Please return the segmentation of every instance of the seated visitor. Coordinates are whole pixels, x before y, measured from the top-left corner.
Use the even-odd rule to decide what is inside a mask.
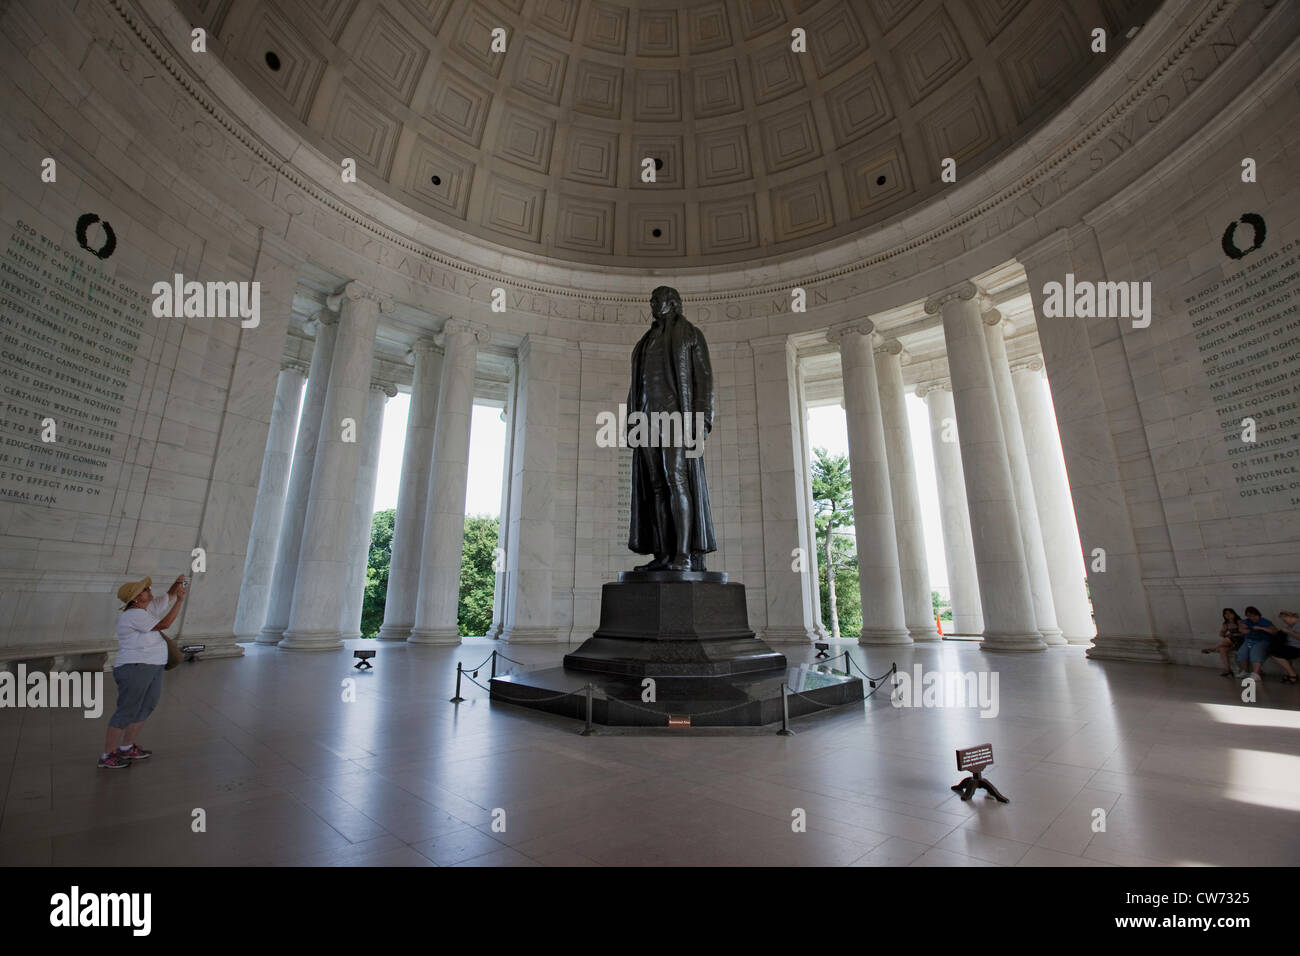
[[[1250,606],[1245,609],[1245,618],[1243,622],[1244,640],[1237,652],[1238,661],[1244,665],[1249,663],[1252,672],[1249,676],[1262,681],[1261,666],[1270,655],[1269,649],[1278,630],[1269,620],[1263,618],[1257,608]]]
[[[1220,676],[1233,677],[1235,673],[1230,652],[1235,652],[1241,645],[1244,640],[1243,621],[1233,608],[1222,608],[1222,622],[1219,632],[1219,639],[1216,644],[1202,649],[1201,653],[1208,654],[1217,651],[1223,662],[1224,670]]]
[[[1280,623],[1277,627],[1274,641],[1270,648],[1270,654],[1286,672],[1286,676],[1282,679],[1284,683],[1297,683],[1297,674],[1292,661],[1300,656],[1300,615],[1293,611],[1283,610],[1278,612]]]

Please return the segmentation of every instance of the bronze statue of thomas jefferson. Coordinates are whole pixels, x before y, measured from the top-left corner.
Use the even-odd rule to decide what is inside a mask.
[[[715,403],[713,378],[704,335],[682,315],[681,295],[671,287],[661,286],[651,294],[652,325],[634,348],[631,365],[632,376],[627,405],[628,413],[639,412],[651,422],[641,441],[627,440],[634,447],[631,477],[631,511],[628,545],[634,553],[654,555],[654,559],[635,570],[705,571],[704,555],[717,549],[705,478],[701,444],[712,427]]]

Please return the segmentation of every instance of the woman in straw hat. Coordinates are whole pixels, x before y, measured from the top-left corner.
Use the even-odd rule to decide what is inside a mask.
[[[149,757],[152,752],[138,746],[137,737],[145,720],[155,708],[161,696],[164,669],[167,659],[167,645],[159,633],[174,622],[187,589],[184,575],[180,575],[166,594],[155,598],[151,590],[151,577],[129,582],[118,589],[117,596],[124,604],[117,625],[119,648],[113,673],[117,686],[117,707],[109,721],[105,748],[97,767],[108,769],[123,769],[129,767],[132,761]]]

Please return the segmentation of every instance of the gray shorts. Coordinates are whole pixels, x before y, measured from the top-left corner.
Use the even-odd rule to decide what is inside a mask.
[[[117,706],[109,722],[110,727],[122,729],[147,718],[157,706],[161,697],[163,682],[164,665],[135,663],[116,666],[113,671],[117,687]]]

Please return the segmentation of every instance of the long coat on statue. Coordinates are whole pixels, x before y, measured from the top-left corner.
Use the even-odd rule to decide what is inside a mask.
[[[706,432],[711,429],[714,415],[715,395],[710,361],[704,335],[684,317],[678,316],[672,323],[664,352],[669,365],[664,379],[673,384],[684,419],[689,417],[693,429],[696,412],[702,413]],[[654,495],[650,476],[642,474],[643,460],[634,448],[631,478],[631,504],[628,546],[631,551],[641,554],[671,554],[671,549],[662,546],[657,537]],[[686,460],[688,494],[691,510],[691,542],[681,552],[714,552],[717,546],[706,483],[703,454]],[[653,327],[639,341],[633,351],[631,365],[632,378],[627,405],[629,413],[639,409],[638,394],[643,372],[643,359]],[[703,435],[693,436],[693,440],[703,442]]]

